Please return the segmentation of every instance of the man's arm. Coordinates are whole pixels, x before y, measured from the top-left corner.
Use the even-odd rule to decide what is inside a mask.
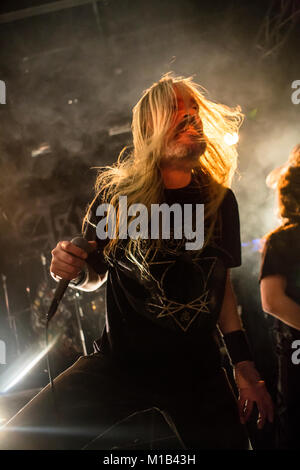
[[[285,294],[286,284],[286,278],[281,275],[270,275],[262,278],[260,284],[262,307],[265,312],[279,319],[286,324],[300,331],[300,305]]]
[[[259,412],[259,417],[257,423],[259,428],[263,427],[266,417],[272,422],[273,420],[273,406],[271,398],[265,386],[264,381],[262,381],[259,374],[256,369],[253,361],[247,360],[242,360],[234,364],[234,374],[236,383],[239,390],[239,397],[238,404],[241,422],[243,423],[247,421],[252,412],[254,402],[256,402]],[[242,331],[243,325],[237,309],[237,304],[235,295],[232,286],[230,278],[230,272],[228,269],[227,275],[224,298],[218,322],[221,332],[225,335],[234,332]]]
[[[232,286],[230,276],[230,271],[228,268],[227,272],[227,276],[226,281],[224,298],[220,314],[218,323],[222,333],[224,334],[232,332],[238,330],[242,330],[242,323],[239,314],[238,314],[236,298]]]
[[[86,268],[87,276],[84,282],[78,286],[72,286],[75,288],[82,291],[87,291],[87,292],[96,290],[100,287],[106,282],[107,278],[107,271],[106,273],[101,275],[95,272],[93,268],[87,264],[86,263]]]
[[[103,274],[99,275],[86,261],[89,254],[69,241],[63,241],[58,243],[56,247],[52,251],[52,260],[50,270],[52,277],[57,281],[62,278],[71,281],[69,285],[74,288],[84,291],[93,291],[100,287],[106,280],[107,276],[107,272]],[[92,251],[96,250],[97,246],[96,241],[89,241],[90,249]]]

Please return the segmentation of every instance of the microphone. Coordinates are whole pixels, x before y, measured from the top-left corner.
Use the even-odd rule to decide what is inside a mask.
[[[56,312],[59,304],[70,282],[70,280],[65,279],[61,279],[58,283],[57,287],[54,294],[54,297],[48,311],[47,316],[47,322],[49,322],[52,318]],[[71,243],[82,249],[88,253],[92,250],[88,242],[85,238],[81,237],[75,237],[75,238],[71,240]]]

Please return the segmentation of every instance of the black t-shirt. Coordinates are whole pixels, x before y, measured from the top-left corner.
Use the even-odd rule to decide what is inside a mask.
[[[300,224],[287,225],[272,233],[265,243],[262,254],[262,260],[259,281],[268,276],[275,275],[280,275],[284,276],[287,282],[285,294],[300,305]],[[290,361],[291,355],[293,351],[291,345],[294,340],[300,339],[300,332],[277,319],[272,317],[270,321],[275,332],[276,350],[277,354],[282,355],[287,355]]]
[[[240,228],[237,202],[232,191],[228,189],[219,210],[213,237],[207,246],[202,250],[192,251],[186,250],[181,240],[165,240],[165,246],[147,266],[148,275],[146,279],[141,277],[139,269],[123,255],[122,248],[115,257],[110,257],[106,269],[108,269],[106,309],[106,324],[101,340],[96,342],[97,348],[113,357],[127,367],[154,374],[185,377],[193,375],[202,376],[213,374],[220,366],[220,354],[218,342],[216,338],[216,326],[223,301],[227,269],[241,264]],[[204,203],[203,193],[192,178],[191,183],[182,189],[164,189],[165,202],[170,205],[176,202],[198,204]],[[105,263],[101,252],[105,242],[98,239],[98,251],[89,257],[88,261],[100,275],[105,271]],[[100,219],[96,217],[93,209],[90,219],[92,224],[88,230],[87,239],[95,238],[95,226]]]
[[[260,272],[259,280],[265,277],[278,274],[284,276],[287,282],[286,294],[296,302],[300,304],[300,224],[291,224],[280,229],[272,233],[265,243],[263,248],[261,269]]]

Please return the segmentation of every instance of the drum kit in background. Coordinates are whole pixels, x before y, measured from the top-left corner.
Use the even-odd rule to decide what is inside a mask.
[[[69,287],[65,293],[63,298],[59,305],[56,313],[50,324],[49,337],[49,342],[55,337],[57,338],[56,345],[56,349],[66,357],[72,356],[77,354],[82,355],[86,355],[91,351],[93,339],[98,339],[105,321],[105,300],[103,291],[95,293],[89,293],[76,290]],[[56,286],[50,288],[48,282],[42,281],[38,287],[35,297],[31,305],[31,311],[30,318],[32,328],[42,347],[45,343],[46,315],[52,301]]]
[[[93,341],[101,336],[105,323],[105,286],[94,292],[84,292],[68,287],[54,317],[50,323],[48,331],[48,344],[56,341],[51,350],[52,362],[56,376],[72,364],[79,356],[93,353]],[[52,279],[49,272],[49,264],[44,255],[41,255],[42,275],[37,283],[33,281],[34,286],[27,286],[25,296],[27,300],[27,307],[15,313],[11,311],[8,293],[6,276],[2,274],[2,280],[8,324],[10,332],[8,336],[12,337],[14,358],[19,358],[29,349],[35,348],[40,351],[46,348],[46,316],[50,305],[53,299],[57,284]]]

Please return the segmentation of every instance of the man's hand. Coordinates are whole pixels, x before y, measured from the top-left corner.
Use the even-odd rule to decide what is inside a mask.
[[[264,382],[260,377],[254,366],[254,363],[250,361],[244,361],[236,364],[234,370],[235,379],[239,392],[238,404],[240,416],[240,419],[243,424],[248,421],[253,409],[253,404],[256,403],[259,413],[257,424],[258,429],[262,429],[267,418],[269,422],[273,423],[274,413],[274,409],[271,397],[267,390]]]
[[[60,241],[57,245],[52,251],[52,260],[50,268],[51,273],[61,278],[71,280],[76,278],[84,268],[86,264],[85,261],[88,255],[84,250],[71,243],[70,241]],[[91,245],[92,249],[96,249],[97,244],[96,241],[90,241],[89,244]]]

